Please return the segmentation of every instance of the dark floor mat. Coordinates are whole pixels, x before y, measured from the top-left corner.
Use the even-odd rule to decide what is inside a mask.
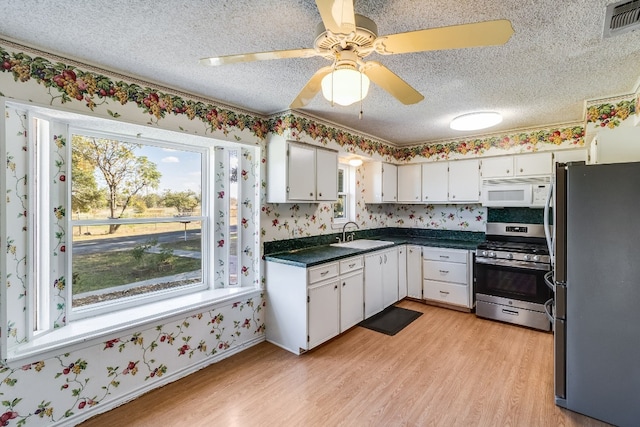
[[[381,312],[359,323],[360,326],[392,336],[396,334],[420,316],[423,313],[391,305]]]

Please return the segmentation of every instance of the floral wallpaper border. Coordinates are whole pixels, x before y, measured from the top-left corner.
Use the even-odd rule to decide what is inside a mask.
[[[148,87],[116,80],[101,74],[87,71],[59,62],[55,63],[41,57],[33,57],[23,52],[10,52],[0,46],[1,73],[11,73],[16,82],[25,82],[33,80],[47,88],[52,104],[56,99],[62,104],[73,101],[84,102],[87,108],[93,111],[95,107],[111,100],[123,105],[133,102],[150,117],[149,124],[156,124],[168,115],[184,115],[190,120],[199,119],[206,127],[208,132],[220,131],[227,135],[234,130],[242,131],[246,129],[262,141],[270,131],[279,134],[290,132],[293,138],[298,139],[304,134],[323,145],[333,141],[348,151],[358,150],[367,155],[378,155],[403,163],[417,157],[446,159],[453,155],[480,155],[492,148],[507,150],[517,147],[523,147],[528,151],[535,151],[546,145],[557,146],[564,143],[579,146],[584,145],[585,130],[583,126],[564,127],[509,134],[484,138],[423,144],[410,147],[397,147],[326,125],[316,120],[297,116],[292,113],[268,119],[167,93]],[[616,105],[604,104],[590,107],[587,114],[587,122],[612,127],[618,126],[620,122],[635,112],[640,96],[633,100],[620,102]],[[108,110],[114,119],[119,117],[119,113]]]

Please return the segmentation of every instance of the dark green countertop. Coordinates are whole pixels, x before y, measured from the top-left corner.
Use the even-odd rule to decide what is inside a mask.
[[[386,236],[377,236],[367,237],[368,239],[390,241],[395,244],[392,246],[363,250],[322,245],[270,254],[265,256],[266,261],[282,263],[306,268],[324,263],[381,250],[394,246],[407,244],[430,247],[435,247],[470,250],[475,250],[480,241],[468,240],[459,240],[404,236]]]

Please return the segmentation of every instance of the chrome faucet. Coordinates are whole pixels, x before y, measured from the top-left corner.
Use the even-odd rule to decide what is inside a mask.
[[[346,227],[350,224],[351,224],[355,225],[358,230],[359,228],[358,224],[352,221],[348,221],[350,222],[345,223],[343,227],[342,234],[342,242],[346,242]],[[351,239],[353,240],[354,235],[355,234],[351,233]]]

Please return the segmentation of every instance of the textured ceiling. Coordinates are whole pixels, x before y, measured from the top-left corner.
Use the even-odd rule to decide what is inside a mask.
[[[630,93],[635,90],[640,74],[640,30],[607,39],[602,38],[605,9],[610,0],[493,0],[485,1],[457,0],[356,0],[355,11],[376,21],[380,35],[487,20],[506,19],[511,21],[515,32],[507,44],[500,46],[382,56],[375,53],[366,59],[381,62],[424,95],[425,99],[419,104],[404,106],[380,88],[373,85],[363,104],[364,116],[358,119],[359,105],[333,107],[319,94],[301,111],[399,145],[408,145],[452,138],[466,138],[471,134],[448,129],[449,121],[455,116],[477,110],[494,110],[504,114],[504,122],[490,131],[495,132],[583,121],[584,101]],[[231,54],[312,47],[316,25],[322,20],[313,0],[237,0],[231,1],[157,0],[151,1],[105,0],[0,0],[2,15],[0,37],[19,42],[56,54],[212,99],[264,115],[269,115],[288,110],[288,106],[315,71],[331,63],[320,57],[305,59],[286,59],[208,67],[198,64],[198,58]]]

